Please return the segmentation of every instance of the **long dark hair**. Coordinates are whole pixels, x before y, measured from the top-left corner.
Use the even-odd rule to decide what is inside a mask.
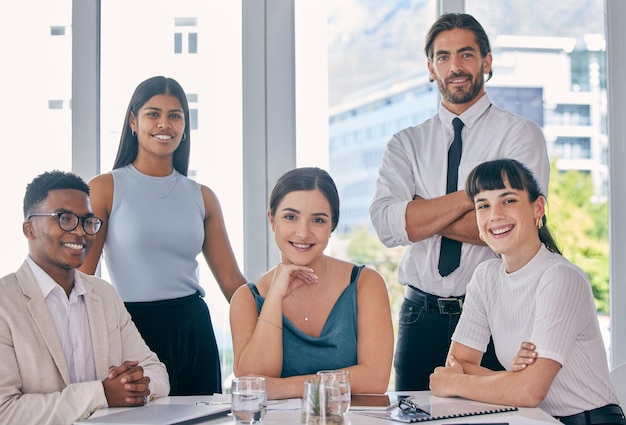
[[[339,198],[336,186],[330,175],[325,171],[316,167],[304,167],[293,169],[282,175],[278,180],[271,193],[269,201],[270,216],[274,217],[278,206],[284,197],[291,192],[296,191],[318,190],[325,196],[329,203],[331,210],[331,233],[336,227],[339,220]]]
[[[190,153],[190,126],[189,108],[186,96],[184,90],[176,80],[162,76],[156,76],[148,79],[139,84],[133,93],[126,112],[117,154],[113,167],[113,169],[120,168],[132,163],[136,158],[138,151],[138,142],[136,136],[133,136],[130,126],[130,121],[131,113],[138,118],[138,111],[148,100],[157,95],[164,94],[171,95],[177,98],[180,102],[183,110],[185,122],[185,127],[182,139],[178,147],[174,152],[173,157],[173,166],[180,173],[187,177]]]
[[[431,27],[425,38],[425,53],[429,61],[432,62],[434,54],[433,49],[435,38],[443,31],[451,30],[456,28],[469,30],[473,32],[482,57],[485,58],[491,51],[489,39],[484,29],[481,25],[472,15],[460,13],[447,13],[440,16]],[[490,70],[487,80],[491,79],[494,71]]]
[[[466,188],[466,194],[473,202],[475,197],[479,192],[487,190],[498,190],[505,189],[505,180],[507,180],[511,188],[518,190],[525,191],[528,195],[530,202],[535,202],[541,196],[545,196],[541,191],[539,184],[531,171],[524,165],[518,161],[513,159],[498,159],[483,163],[474,168],[467,179]],[[545,213],[542,218],[543,226],[538,231],[540,241],[545,245],[548,250],[560,254],[562,254],[547,226],[547,221]]]

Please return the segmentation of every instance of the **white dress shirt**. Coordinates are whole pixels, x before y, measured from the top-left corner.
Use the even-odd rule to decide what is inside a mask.
[[[440,277],[438,269],[441,235],[437,234],[417,242],[410,242],[406,229],[405,212],[408,204],[416,194],[426,200],[446,195],[447,151],[454,138],[452,120],[457,116],[441,105],[438,114],[418,126],[407,128],[394,135],[387,145],[380,169],[373,200],[370,209],[370,217],[381,241],[388,247],[409,245],[398,268],[398,279],[401,284],[410,284],[428,293],[443,297],[463,295],[474,270],[479,263],[494,256],[491,248],[463,243],[462,248],[460,266],[448,276]],[[464,189],[467,176],[479,163],[500,158],[513,158],[523,163],[533,171],[546,195],[548,186],[550,169],[545,138],[540,128],[533,122],[492,105],[486,93],[473,105],[459,117],[464,123],[462,134],[463,146],[458,175],[458,190]]]
[[[75,282],[68,299],[63,288],[59,285],[40,267],[28,256],[27,261],[42,292],[64,353],[70,377],[72,383],[93,381],[97,380],[91,335],[84,297],[85,289],[78,273],[75,274]]]

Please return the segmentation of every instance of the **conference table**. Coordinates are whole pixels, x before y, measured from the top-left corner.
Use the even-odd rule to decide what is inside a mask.
[[[425,422],[429,424],[490,424],[527,425],[557,424],[561,423],[539,408],[519,408],[518,411],[498,413],[432,421]],[[268,401],[268,411],[262,423],[264,425],[296,425],[301,423],[301,412],[299,408],[300,399],[281,401]],[[344,418],[344,425],[397,425],[401,422],[362,415],[354,411],[348,411]],[[212,402],[210,396],[170,396],[151,401],[149,405],[178,404],[207,404]],[[427,405],[434,401],[445,404],[448,399],[432,396],[429,391],[417,391],[415,392],[393,392],[393,394],[412,395],[415,402],[423,405]],[[233,416],[229,415],[194,423],[217,425],[234,424]],[[96,412],[92,417],[106,415],[129,409],[121,408],[105,408]],[[223,401],[225,396],[218,399]]]

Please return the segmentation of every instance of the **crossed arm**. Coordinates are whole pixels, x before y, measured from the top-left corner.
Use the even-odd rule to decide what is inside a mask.
[[[524,407],[536,407],[543,401],[561,366],[558,362],[545,358],[538,358],[533,344],[524,342],[512,363],[512,371],[495,372],[480,366],[482,356],[481,352],[456,342],[452,342],[446,366],[436,368],[430,379],[430,389],[434,395],[450,397],[459,396],[483,402]]]
[[[406,229],[410,240],[414,242],[425,239],[437,234],[465,243],[469,243],[477,245],[485,245],[479,238],[477,225],[473,203],[467,197],[464,191],[458,191],[443,196],[431,199],[424,199],[416,195],[412,201],[408,203],[405,216],[406,220]]]

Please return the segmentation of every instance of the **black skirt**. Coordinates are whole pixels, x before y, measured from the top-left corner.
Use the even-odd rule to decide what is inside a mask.
[[[170,395],[176,396],[193,395],[208,395],[221,392],[221,375],[219,354],[209,310],[203,299],[197,293],[186,297],[152,302],[130,302],[125,304],[133,320],[146,343],[167,367],[171,386]]]

